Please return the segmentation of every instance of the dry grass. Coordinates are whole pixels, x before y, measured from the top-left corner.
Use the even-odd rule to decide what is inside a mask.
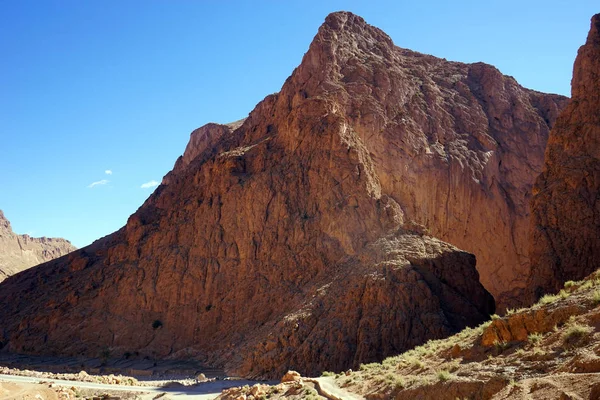
[[[531,308],[508,309],[504,316],[492,315],[490,320],[476,327],[469,327],[451,337],[440,340],[433,340],[397,356],[388,357],[381,363],[364,364],[349,376],[342,376],[336,379],[349,390],[363,395],[377,393],[384,398],[394,398],[401,390],[424,390],[429,387],[433,390],[439,390],[436,384],[459,385],[466,380],[488,379],[492,375],[505,376],[506,387],[519,387],[522,376],[551,376],[552,371],[560,368],[580,352],[584,346],[593,346],[594,328],[586,323],[587,313],[597,309],[592,307],[600,304],[600,272],[584,280],[567,282],[561,292],[544,296]],[[530,332],[525,341],[504,342],[500,340],[490,347],[483,346],[481,341],[484,333],[494,320],[524,319],[533,318],[543,307],[547,313],[563,313],[567,310],[576,314],[564,324],[560,323],[548,332]],[[512,371],[510,376],[503,375],[507,369]],[[578,306],[587,304],[590,310]]]
[[[539,333],[532,333],[528,335],[528,342],[534,346],[540,343],[544,336],[543,334]]]
[[[436,375],[439,381],[441,382],[445,382],[451,379],[451,374],[449,371],[445,370],[439,370]]]
[[[563,343],[567,346],[574,346],[580,344],[584,338],[585,338],[594,330],[590,326],[575,322],[571,322],[562,333],[562,337]]]

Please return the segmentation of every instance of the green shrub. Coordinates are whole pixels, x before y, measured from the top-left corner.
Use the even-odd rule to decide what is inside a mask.
[[[566,328],[562,335],[563,342],[567,345],[573,345],[581,341],[585,337],[589,335],[593,330],[593,328],[589,326],[574,322],[570,324]]]
[[[436,375],[439,381],[441,382],[445,382],[451,379],[451,374],[449,371],[445,370],[439,370]]]
[[[535,346],[536,345],[543,339],[543,334],[539,333],[532,333],[528,335],[528,342]]]

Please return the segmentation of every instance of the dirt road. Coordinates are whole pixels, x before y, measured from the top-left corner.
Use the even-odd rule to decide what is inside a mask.
[[[155,398],[158,394],[167,393],[161,399],[176,399],[183,398],[191,400],[204,400],[213,399],[219,395],[222,390],[230,387],[255,384],[255,381],[239,380],[220,380],[203,383],[191,386],[175,385],[167,387],[111,385],[95,383],[53,379],[25,377],[12,375],[4,375],[0,374],[0,382],[9,382],[14,385],[3,385],[2,388],[6,391],[12,390],[16,393],[2,393],[2,398],[18,398],[14,395],[18,395],[21,398],[27,398],[25,392],[30,391],[34,391],[47,390],[48,385],[33,385],[41,381],[51,383],[56,386],[71,387],[97,391],[98,393],[107,392],[121,392],[135,394],[140,400],[149,400]],[[35,399],[35,393],[32,392],[30,398]]]

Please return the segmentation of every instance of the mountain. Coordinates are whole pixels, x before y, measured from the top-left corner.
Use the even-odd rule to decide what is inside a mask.
[[[12,275],[31,267],[62,256],[77,249],[67,240],[59,238],[33,238],[28,235],[18,235],[13,232],[10,223],[6,218],[0,209],[0,282]]]
[[[502,400],[507,399],[600,399],[600,270],[596,269],[582,280],[567,280],[558,294],[545,294],[533,307],[509,310],[503,318],[495,314],[491,320],[475,328],[469,328],[449,338],[429,342],[406,353],[385,359],[382,363],[362,364],[358,371],[337,374],[325,373],[320,379],[302,378],[296,373],[286,373],[282,384],[274,386],[262,385],[248,386],[226,390],[217,399],[225,400],[262,395],[272,399],[318,398],[419,399],[451,400],[458,399]],[[592,26],[585,45],[580,48],[575,64],[572,85],[573,98],[552,129],[543,172],[537,181],[532,206],[532,259],[534,268],[541,273],[535,281],[541,284],[532,288],[534,293],[545,287],[554,290],[560,281],[581,275],[597,261],[600,238],[593,200],[597,193],[598,155],[600,151],[600,87],[600,13],[592,17]]]
[[[600,266],[600,16],[596,15],[592,20],[592,24],[586,43],[579,49],[573,72],[571,102],[558,119],[549,139],[543,172],[536,180],[532,202],[531,240],[532,268],[536,271],[529,279],[528,285],[532,290],[531,297],[538,297],[542,293],[559,290],[565,281],[581,279]]]
[[[451,62],[397,47],[386,34],[349,12],[329,14],[299,66],[285,82],[280,92],[266,97],[243,121],[228,125],[210,124],[194,132],[184,154],[162,183],[122,229],[81,250],[8,279],[0,287],[3,351],[121,356],[126,353],[149,357],[194,358],[244,376],[278,376],[290,367],[310,374],[326,369],[339,370],[376,360],[484,321],[494,309],[494,300],[479,282],[479,278],[503,306],[521,302],[525,278],[530,273],[526,245],[529,195],[534,178],[541,170],[548,131],[567,99],[527,90],[489,65]],[[474,256],[458,248],[474,252],[479,260],[477,273]]]

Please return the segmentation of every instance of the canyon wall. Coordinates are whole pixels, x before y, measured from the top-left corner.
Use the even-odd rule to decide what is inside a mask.
[[[527,285],[531,288],[530,298],[534,299],[545,293],[558,291],[566,280],[579,280],[596,270],[600,265],[600,15],[595,15],[592,19],[591,27],[586,43],[580,48],[574,65],[572,84],[572,98],[568,106],[561,114],[551,132],[545,157],[544,170],[535,183],[532,202],[531,236],[532,274]]]

